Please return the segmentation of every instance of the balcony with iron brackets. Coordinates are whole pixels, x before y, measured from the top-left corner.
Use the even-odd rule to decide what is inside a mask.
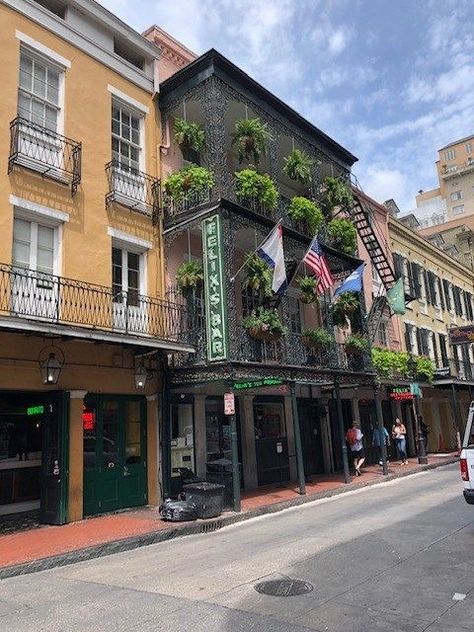
[[[66,185],[70,187],[72,196],[76,194],[78,186],[81,180],[81,159],[82,147],[80,142],[71,139],[21,117],[17,117],[10,124],[10,150],[8,162],[8,173],[10,174],[16,166],[36,172],[47,178]]]
[[[113,203],[124,207],[152,218],[153,222],[156,223],[158,219],[160,211],[160,179],[113,160],[105,165],[108,182],[108,191],[106,195],[106,208],[109,209]]]

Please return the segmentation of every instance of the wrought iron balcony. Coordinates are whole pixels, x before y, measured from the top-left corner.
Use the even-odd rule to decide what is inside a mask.
[[[164,190],[163,195],[163,207],[165,219],[174,220],[178,215],[185,214],[189,211],[193,211],[198,207],[210,201],[212,197],[212,189],[206,189],[205,191],[195,192],[190,192],[183,195],[180,199],[176,199],[167,194]]]
[[[37,172],[44,176],[70,186],[73,197],[81,180],[81,143],[68,138],[22,118],[16,117],[10,124],[10,151],[8,165],[8,174],[12,171],[15,165]]]
[[[468,361],[460,360],[456,358],[449,358],[444,366],[435,370],[433,380],[448,379],[456,379],[464,381],[469,381],[474,380],[474,364]]]
[[[106,196],[106,207],[109,208],[111,204],[115,203],[126,207],[151,217],[156,222],[159,216],[160,204],[160,180],[152,176],[122,164],[117,161],[113,160],[105,165],[108,181],[108,192]]]
[[[4,264],[0,264],[0,317],[15,316],[56,324],[83,327],[117,333],[153,337],[168,341],[187,342],[187,327],[186,309],[183,305],[162,299],[149,297],[133,292],[114,292],[111,288]]]

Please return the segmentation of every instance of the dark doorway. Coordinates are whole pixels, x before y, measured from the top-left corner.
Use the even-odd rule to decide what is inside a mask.
[[[256,451],[258,486],[285,482],[290,480],[288,444],[286,432],[286,425],[283,399],[281,397],[269,398],[255,397],[253,407]]]
[[[62,524],[67,521],[68,464],[68,426],[69,398],[66,392],[0,392],[0,511],[1,515],[33,511],[39,513],[40,522],[46,524]]]
[[[316,401],[308,399],[298,399],[298,411],[301,435],[305,476],[308,477],[312,475],[320,474],[324,472],[323,444],[321,430],[321,411],[325,412],[325,409],[318,405]]]
[[[340,435],[337,411],[336,401],[333,397],[329,402],[330,423],[332,439],[333,459],[335,471],[339,471],[343,469],[342,454],[342,439]],[[351,400],[341,399],[343,420],[344,424],[344,434],[352,423],[352,407]],[[349,455],[349,461],[351,458],[349,453]]]

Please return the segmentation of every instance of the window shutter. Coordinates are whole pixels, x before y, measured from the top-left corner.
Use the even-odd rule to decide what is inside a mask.
[[[423,355],[423,353],[422,348],[423,350],[421,331],[419,328],[415,327],[416,338],[417,346],[417,354],[419,355]]]
[[[435,274],[430,271],[428,274],[430,290],[431,302],[432,305],[437,306],[436,294],[435,281]]]
[[[432,300],[430,284],[429,279],[429,274],[425,269],[423,272],[426,294],[426,300],[428,304],[432,304]]]
[[[473,319],[472,303],[471,301],[472,297],[470,293],[466,291],[464,291],[464,300],[466,311],[466,315],[468,320],[471,322]]]
[[[395,276],[398,278],[403,277],[403,268],[402,259],[403,259],[401,255],[397,253],[393,253],[393,257]]]
[[[436,276],[437,285],[438,285],[441,308],[444,311],[446,309],[445,298],[444,299],[443,285],[440,278]]]
[[[411,336],[410,337],[411,328],[412,326],[408,324],[405,324],[405,341],[406,349],[409,353],[412,349]]]
[[[417,264],[413,263],[411,267],[412,268],[413,282],[414,291],[415,295],[418,299],[422,297],[421,290],[420,273],[422,267]]]
[[[443,285],[445,301],[447,310],[451,310],[452,308],[451,300],[449,292],[449,282],[445,279],[443,279],[442,284]]]
[[[446,338],[443,334],[439,334],[439,340],[441,356],[442,366],[444,367],[448,366],[448,358],[447,351]]]
[[[431,331],[430,335],[432,343],[436,367],[439,367],[439,356],[437,346],[436,336],[433,331],[432,333]]]

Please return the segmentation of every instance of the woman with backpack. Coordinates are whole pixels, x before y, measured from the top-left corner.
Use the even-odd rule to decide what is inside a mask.
[[[363,448],[363,435],[357,422],[353,422],[346,434],[346,439],[352,454],[356,476],[361,476],[361,472],[360,469],[365,460],[365,456]]]

